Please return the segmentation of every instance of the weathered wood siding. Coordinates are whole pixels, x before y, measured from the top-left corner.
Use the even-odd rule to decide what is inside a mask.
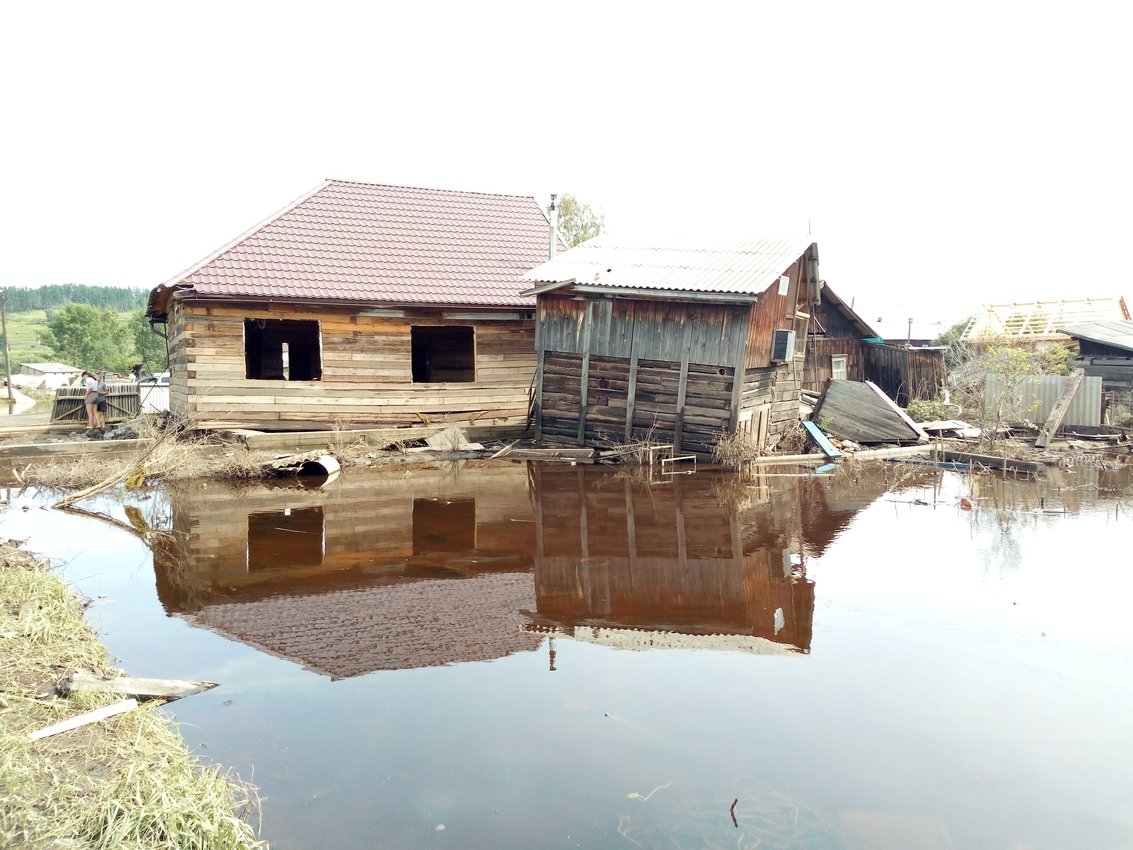
[[[912,399],[936,399],[946,375],[942,351],[934,349],[909,349],[903,346],[867,343],[855,338],[832,338],[813,336],[808,339],[805,365],[802,378],[802,388],[814,392],[820,392],[832,377],[832,356],[845,355],[847,359],[846,379],[852,381],[872,381],[901,406],[906,406]]]
[[[729,430],[732,420],[735,364],[742,358],[748,306],[597,298],[580,300],[552,297],[540,297],[536,343],[540,363],[538,399],[539,433],[543,440],[567,444],[605,446],[637,440],[680,446],[681,450],[708,455],[719,436]]]
[[[746,306],[689,303],[673,301],[640,301],[600,298],[580,300],[541,295],[538,310],[539,330],[537,344],[538,350],[568,353],[584,353],[617,358],[681,362],[687,356],[688,361],[708,365],[729,366],[734,364],[743,343],[743,333],[748,311]]]
[[[837,306],[826,299],[813,307],[812,315],[814,319],[813,327],[818,334],[833,339],[845,339],[859,342],[861,338],[861,331]]]
[[[869,379],[865,368],[866,364],[863,348],[866,345],[856,338],[831,338],[819,336],[810,336],[807,342],[806,355],[802,378],[802,388],[814,392],[821,392],[827,381],[832,378],[832,356],[845,355],[847,359],[846,380],[863,381]]]
[[[1108,392],[1126,393],[1133,389],[1133,357],[1101,356],[1081,356],[1072,361],[1072,366],[1082,368],[1088,377],[1101,377],[1103,384],[1103,391]]]
[[[171,409],[204,425],[220,425],[275,430],[319,429],[335,426],[398,425],[449,422],[524,426],[527,417],[528,395],[534,372],[534,323],[526,319],[446,319],[442,311],[406,311],[405,317],[378,317],[327,308],[302,309],[280,305],[225,306],[175,302],[170,315]],[[247,379],[244,344],[244,319],[312,319],[319,323],[322,375],[317,381]],[[461,326],[474,328],[475,380],[470,382],[412,383],[411,327],[423,325]]]
[[[916,399],[930,400],[937,397],[946,377],[942,351],[933,349],[912,349],[894,345],[865,344],[863,351],[866,359],[864,380],[870,380],[902,407]]]
[[[796,310],[808,311],[808,301],[804,286],[800,289],[800,280],[806,267],[806,258],[801,258],[782,273],[790,280],[785,294],[779,294],[779,283],[775,282],[759,295],[757,303],[750,310],[749,328],[744,366],[748,369],[766,368],[772,366],[771,353],[774,330],[794,330],[796,326]]]

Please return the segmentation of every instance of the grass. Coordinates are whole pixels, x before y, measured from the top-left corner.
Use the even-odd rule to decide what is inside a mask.
[[[44,565],[5,542],[0,545],[0,755],[0,847],[104,848],[202,850],[264,847],[247,818],[256,811],[255,790],[214,767],[201,765],[188,751],[172,720],[151,704],[95,724],[38,741],[30,741],[26,733],[66,718],[119,700],[114,694],[77,694],[66,700],[51,697],[54,682],[78,668],[113,673],[105,648],[83,617],[82,606],[62,580]]]

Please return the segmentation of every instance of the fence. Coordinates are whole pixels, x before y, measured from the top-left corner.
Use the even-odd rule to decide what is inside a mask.
[[[1040,425],[1046,421],[1061,395],[1064,387],[1069,377],[1044,375],[1023,379],[1015,393],[1018,402],[1019,417]],[[1084,377],[1062,423],[1068,426],[1100,426],[1102,414],[1102,379],[1098,377]],[[1007,386],[1002,375],[988,374],[985,382],[984,397],[985,407],[994,407]]]
[[[111,393],[106,398],[108,404],[106,415],[107,422],[122,421],[137,417],[140,409],[139,385],[132,382],[114,382],[108,384]],[[84,407],[85,387],[78,386],[57,388],[50,422],[76,422],[82,424],[86,424],[86,413]]]

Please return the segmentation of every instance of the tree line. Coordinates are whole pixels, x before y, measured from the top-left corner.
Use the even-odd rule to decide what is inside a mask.
[[[149,290],[106,286],[94,286],[79,284],[58,284],[33,288],[21,287],[8,287],[3,290],[6,309],[11,312],[42,310],[48,311],[71,304],[84,304],[103,309],[124,312],[144,307]]]
[[[112,309],[100,308],[87,304],[69,304],[51,312],[46,327],[38,331],[39,340],[62,362],[82,368],[124,374],[141,362],[146,372],[159,372],[167,368],[166,340],[153,332],[143,309],[132,311],[125,319]]]

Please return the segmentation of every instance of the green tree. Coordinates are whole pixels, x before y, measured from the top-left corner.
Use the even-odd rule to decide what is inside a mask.
[[[97,308],[86,304],[69,304],[53,312],[46,329],[38,332],[39,340],[51,349],[54,355],[64,362],[85,368],[121,372],[129,370],[133,363],[133,345],[126,327],[113,310]]]
[[[557,202],[558,214],[558,233],[569,248],[600,235],[604,229],[604,215],[596,214],[587,203],[579,201],[574,195],[566,194]]]
[[[166,370],[168,363],[166,344],[165,339],[152,331],[151,327],[145,316],[145,310],[140,310],[131,314],[127,322],[134,344],[135,362],[144,363],[149,372],[160,372]]]

